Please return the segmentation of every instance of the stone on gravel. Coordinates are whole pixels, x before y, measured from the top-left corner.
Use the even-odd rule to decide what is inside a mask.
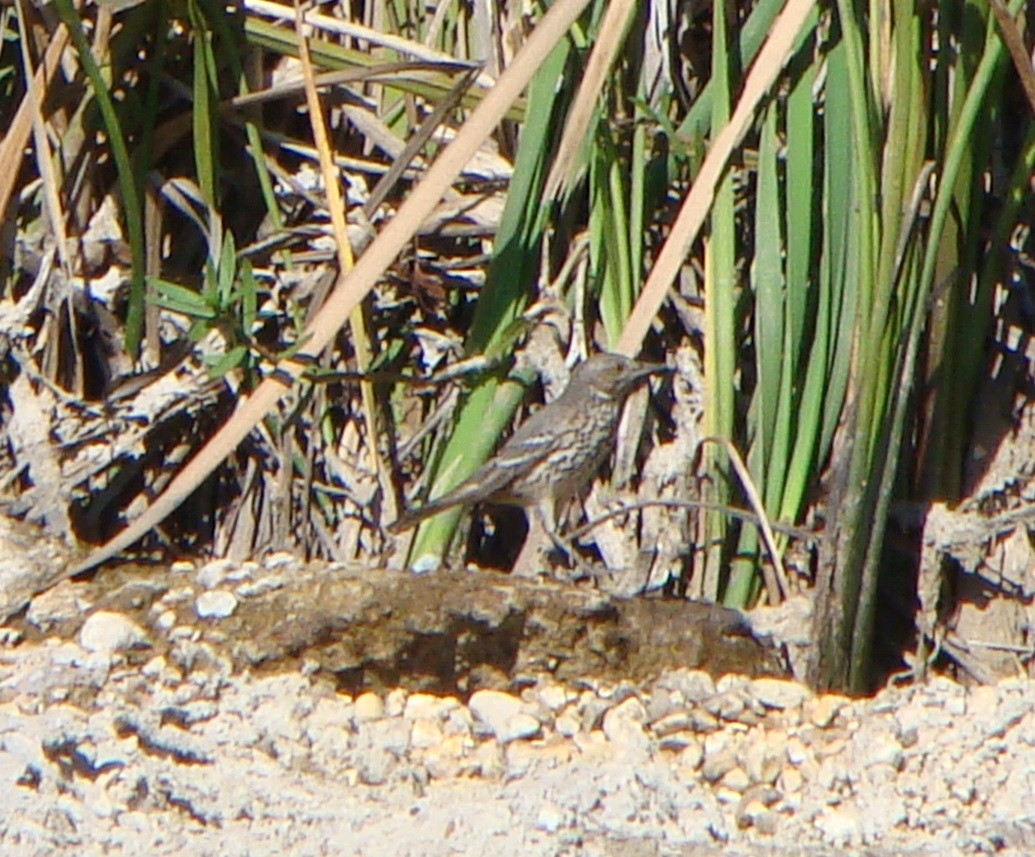
[[[827,728],[831,726],[838,714],[844,706],[846,701],[843,697],[829,694],[810,700],[806,707],[806,711],[809,721],[820,728]]]
[[[433,719],[445,715],[449,702],[440,697],[423,693],[414,693],[409,695],[404,704],[402,716],[407,719]]]
[[[772,709],[781,710],[796,708],[812,697],[812,692],[802,684],[789,680],[770,678],[759,678],[752,681],[750,689],[755,698],[768,708]]]
[[[557,713],[561,711],[570,702],[575,698],[574,694],[568,689],[558,684],[551,683],[537,689],[537,694],[539,701],[551,711]]]
[[[468,705],[473,715],[503,744],[535,736],[540,732],[541,724],[537,719],[524,711],[524,705],[519,698],[502,692],[489,690],[478,690],[471,696]]]
[[[195,610],[198,617],[202,619],[226,619],[234,613],[238,605],[238,601],[234,594],[225,590],[214,590],[201,593],[197,598],[195,604]]]
[[[573,716],[569,714],[562,714],[555,722],[555,728],[559,734],[569,739],[578,733],[580,726],[579,721]]]
[[[354,705],[356,720],[360,722],[367,722],[380,719],[385,715],[384,703],[379,695],[373,692],[365,692],[356,698]]]
[[[123,614],[105,611],[97,611],[88,618],[80,630],[79,643],[86,651],[110,654],[148,646],[150,642],[147,633],[138,625]]]
[[[419,750],[425,750],[436,746],[442,742],[444,738],[443,730],[437,721],[423,719],[417,719],[412,723],[410,742],[410,746]]]
[[[552,834],[557,832],[564,823],[565,817],[563,812],[555,806],[551,805],[547,805],[542,808],[536,817],[535,826],[539,829]]]
[[[854,847],[864,844],[862,833],[862,822],[859,811],[852,806],[831,807],[819,814],[814,823],[822,834],[825,842],[830,845],[839,848]]]
[[[198,584],[205,589],[213,589],[229,579],[232,572],[238,568],[240,564],[228,559],[217,559],[208,562],[197,571],[195,578]]]
[[[644,760],[649,756],[651,741],[644,729],[644,724],[647,718],[647,712],[640,700],[633,696],[605,712],[602,723],[602,731],[624,760],[631,761]]]

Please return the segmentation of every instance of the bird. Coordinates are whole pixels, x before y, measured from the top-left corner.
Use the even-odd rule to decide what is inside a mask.
[[[515,431],[494,456],[463,482],[443,495],[405,512],[387,528],[390,533],[400,533],[433,516],[456,506],[469,506],[485,501],[537,510],[543,525],[556,544],[560,544],[553,526],[555,504],[576,495],[592,477],[611,449],[625,402],[634,389],[649,375],[670,370],[663,364],[642,362],[617,354],[604,352],[591,356],[574,367],[567,387],[558,398],[538,410]]]

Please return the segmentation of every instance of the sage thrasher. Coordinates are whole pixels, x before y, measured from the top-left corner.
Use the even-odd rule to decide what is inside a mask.
[[[403,514],[387,529],[393,533],[401,532],[434,515],[458,505],[470,505],[484,501],[535,509],[553,541],[560,545],[553,527],[555,503],[573,496],[589,481],[611,449],[625,401],[641,380],[652,373],[668,371],[666,365],[641,362],[616,354],[602,353],[591,357],[576,366],[565,390],[557,399],[540,409],[521,425],[500,450],[469,478],[447,493]]]

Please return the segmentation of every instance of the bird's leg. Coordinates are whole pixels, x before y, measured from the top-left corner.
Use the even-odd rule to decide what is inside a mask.
[[[529,578],[537,576],[548,569],[548,540],[550,529],[545,522],[545,517],[538,505],[527,510],[528,531],[523,545],[512,570],[512,575]]]
[[[530,509],[528,515],[529,530],[512,572],[516,576],[533,577],[547,570],[549,566],[549,556],[551,547],[555,548],[566,560],[568,565],[586,571],[585,563],[579,558],[571,544],[560,536],[556,525],[555,504],[552,499],[547,499]]]
[[[559,535],[556,519],[555,506],[550,500],[545,503],[536,506],[533,512],[534,516],[539,518],[540,526],[554,546],[567,561],[571,565],[578,565],[578,558],[571,544]]]

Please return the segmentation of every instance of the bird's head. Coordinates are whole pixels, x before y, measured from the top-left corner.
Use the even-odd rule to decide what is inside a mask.
[[[569,389],[576,389],[580,387],[589,387],[595,392],[611,398],[620,399],[628,395],[642,379],[651,374],[670,371],[669,367],[662,364],[642,362],[615,353],[601,353],[592,356],[575,367],[569,383]]]

